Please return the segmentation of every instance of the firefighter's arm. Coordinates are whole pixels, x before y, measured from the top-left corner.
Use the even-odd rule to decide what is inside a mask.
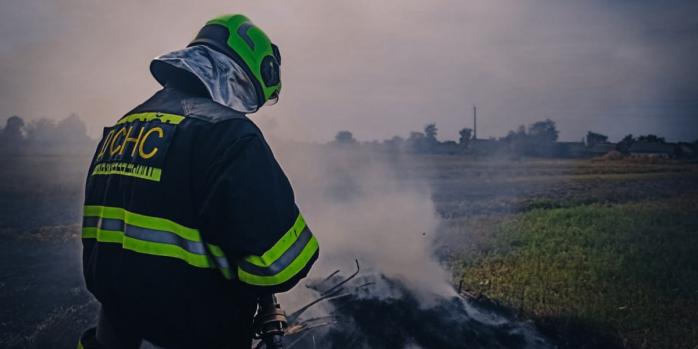
[[[200,216],[206,228],[213,236],[234,269],[231,274],[235,280],[260,292],[283,292],[291,288],[307,275],[319,252],[318,243],[295,204],[293,191],[288,180],[265,141],[259,136],[246,136],[227,149],[213,175],[209,193]]]

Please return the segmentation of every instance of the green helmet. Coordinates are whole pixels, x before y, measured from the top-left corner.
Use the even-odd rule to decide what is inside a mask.
[[[254,83],[260,107],[269,101],[272,105],[277,101],[281,88],[280,71],[281,57],[277,46],[273,44],[264,32],[250,21],[247,17],[237,14],[218,16],[207,22],[194,39],[188,46],[203,45],[210,47],[230,57],[244,69]]]

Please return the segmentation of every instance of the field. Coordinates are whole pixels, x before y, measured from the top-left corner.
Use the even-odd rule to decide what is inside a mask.
[[[695,164],[675,163],[649,164],[622,162],[560,161],[539,161],[480,163],[433,158],[424,160],[435,189],[434,200],[442,216],[446,218],[439,236],[441,256],[453,272],[455,284],[461,281],[466,292],[473,297],[513,308],[524,317],[533,319],[546,334],[555,338],[561,347],[582,348],[616,347],[623,348],[696,348],[698,342],[698,248],[698,173]]]
[[[473,292],[486,295],[537,319],[564,341],[578,342],[591,333],[599,337],[590,339],[589,347],[610,342],[629,347],[668,348],[692,348],[698,340],[698,333],[694,324],[698,307],[698,270],[696,266],[696,247],[698,243],[698,208],[694,197],[647,202],[608,205],[594,204],[569,208],[537,209],[505,220],[495,228],[496,237],[491,250],[463,260],[460,275]]]
[[[403,181],[428,185],[441,223],[435,234],[436,255],[452,272],[454,286],[462,282],[464,291],[479,302],[512,309],[521,317],[531,319],[562,348],[696,348],[698,344],[698,234],[698,164],[686,163],[595,162],[588,160],[492,160],[428,155],[383,158]],[[23,157],[4,159],[11,165],[0,168],[0,229],[2,262],[0,269],[0,346],[11,348],[71,347],[79,332],[93,321],[96,305],[83,287],[80,272],[79,222],[86,155],[71,157]]]
[[[97,305],[84,288],[81,274],[80,245],[79,241],[83,183],[88,159],[86,155],[73,156],[50,156],[16,157],[3,159],[6,165],[0,168],[0,236],[3,242],[0,246],[0,305],[0,348],[73,348],[81,331],[94,322]]]

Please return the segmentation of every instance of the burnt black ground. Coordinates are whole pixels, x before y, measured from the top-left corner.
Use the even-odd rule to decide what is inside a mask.
[[[97,304],[84,288],[81,271],[79,225],[82,203],[82,194],[88,154],[61,156],[22,156],[2,158],[4,166],[0,167],[0,257],[0,348],[74,348],[80,333],[95,322]]]
[[[457,296],[431,299],[426,301],[421,299],[400,281],[377,275],[369,275],[348,284],[345,288],[351,290],[348,296],[332,300],[333,310],[332,314],[336,320],[336,324],[325,328],[319,329],[304,337],[297,348],[330,348],[334,349],[355,348],[387,349],[392,348],[451,349],[468,348],[545,348],[552,347],[536,334],[530,324],[516,320],[511,313],[503,309],[486,309]],[[371,286],[352,289],[353,285],[364,285],[369,282]],[[388,296],[375,296],[387,291]],[[377,291],[375,284],[381,285]]]
[[[94,324],[97,305],[84,288],[82,279],[79,252],[78,226],[56,226],[48,228],[18,231],[6,229],[0,233],[3,240],[0,251],[3,261],[0,271],[0,302],[2,309],[0,313],[0,342],[2,348],[73,348],[81,331]]]
[[[95,322],[97,304],[84,289],[80,271],[79,242],[78,237],[79,225],[70,225],[26,230],[3,229],[2,237],[7,243],[2,245],[0,251],[5,260],[14,263],[4,263],[0,271],[2,278],[0,301],[3,305],[0,326],[0,342],[3,348],[73,348],[81,332]],[[369,287],[355,290],[350,283],[346,288],[352,291],[349,296],[333,301],[337,323],[329,327],[313,331],[292,348],[401,348],[416,345],[423,349],[478,348],[524,348],[527,340],[521,331],[529,331],[520,324],[505,322],[496,325],[479,322],[471,316],[473,309],[467,309],[463,300],[457,297],[440,299],[437,303],[424,308],[416,297],[400,282],[379,277],[382,288],[392,288],[390,298],[375,298],[376,291]],[[375,278],[365,277],[352,285],[363,284]],[[503,319],[511,315],[498,309]],[[310,340],[315,336],[315,346]]]

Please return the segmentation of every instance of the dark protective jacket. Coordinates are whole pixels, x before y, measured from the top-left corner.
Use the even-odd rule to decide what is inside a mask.
[[[220,347],[249,348],[257,294],[286,291],[306,275],[318,255],[318,243],[306,225],[295,203],[292,188],[258,128],[243,115],[203,97],[194,96],[173,88],[165,88],[117,121],[114,126],[106,128],[90,165],[86,186],[82,234],[84,276],[88,290],[100,301],[105,313],[118,332],[134,335],[165,347],[201,348]]]

